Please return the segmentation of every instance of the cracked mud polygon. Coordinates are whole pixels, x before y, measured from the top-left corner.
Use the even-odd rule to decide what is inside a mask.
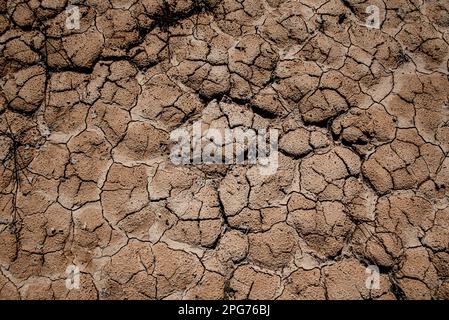
[[[0,299],[449,299],[449,2],[445,0],[142,0],[102,0],[80,1],[52,0],[0,0]],[[261,175],[255,164],[175,164],[170,160],[171,132],[182,127],[188,131],[199,120],[205,128],[275,129],[279,134],[278,168],[273,175]],[[76,12],[79,22],[68,19]]]

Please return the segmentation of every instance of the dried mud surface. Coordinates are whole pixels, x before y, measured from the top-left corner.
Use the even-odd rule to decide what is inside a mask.
[[[66,0],[0,0],[0,299],[449,299],[449,2],[445,0],[220,0],[109,0],[71,1],[81,9],[80,29],[66,29]],[[170,132],[198,121],[216,128],[274,128],[280,130],[279,170],[273,176],[261,176],[254,166],[205,165],[175,166],[170,161]],[[369,4],[380,7],[381,29],[368,28],[365,23]],[[366,266],[377,265],[380,271],[380,288],[366,289]],[[72,264],[80,269],[80,288],[68,290],[66,269]]]

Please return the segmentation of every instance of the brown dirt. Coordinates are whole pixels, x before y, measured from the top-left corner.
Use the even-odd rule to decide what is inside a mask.
[[[0,0],[0,299],[438,299],[449,299],[449,5],[447,0],[344,0],[97,0],[69,2],[80,7],[80,29],[66,29],[68,0]],[[214,128],[271,128],[279,130],[279,168],[273,176],[261,176],[253,165],[202,165],[174,166],[169,159],[171,130],[189,127],[197,121]],[[381,29],[365,26],[368,4],[380,7]],[[377,265],[380,271],[380,288],[366,288],[366,266]],[[66,287],[67,269],[72,264],[80,269],[80,289]]]

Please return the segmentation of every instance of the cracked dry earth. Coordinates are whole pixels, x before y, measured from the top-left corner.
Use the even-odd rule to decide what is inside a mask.
[[[81,1],[51,0],[0,0],[0,299],[449,299],[449,2],[445,0],[141,0],[99,0]],[[199,119],[208,128],[271,128],[279,130],[279,168],[273,176],[261,176],[255,165],[174,165],[170,160],[170,132],[177,128],[189,128]],[[66,28],[68,4],[78,5],[81,17],[79,29]],[[380,8],[380,29],[368,28],[366,8],[372,4]],[[80,273],[79,289],[67,287],[67,267],[76,265]],[[370,289],[366,284],[370,264],[380,269],[379,287]]]

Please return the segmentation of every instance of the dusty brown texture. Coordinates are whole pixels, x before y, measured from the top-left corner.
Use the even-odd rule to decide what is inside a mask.
[[[390,0],[386,1],[338,0],[115,0],[71,1],[81,9],[80,30],[65,28],[67,0],[28,1],[0,0],[0,299],[445,299],[449,299],[449,5],[445,0]],[[278,171],[272,176],[262,176],[253,165],[203,165],[175,166],[169,160],[171,130],[190,127],[197,120],[212,128],[272,128],[280,130]],[[366,289],[366,266],[375,264],[380,268],[380,289]],[[381,29],[370,29],[365,25],[367,5],[380,7]],[[80,288],[68,290],[65,281],[69,264],[80,268]]]

